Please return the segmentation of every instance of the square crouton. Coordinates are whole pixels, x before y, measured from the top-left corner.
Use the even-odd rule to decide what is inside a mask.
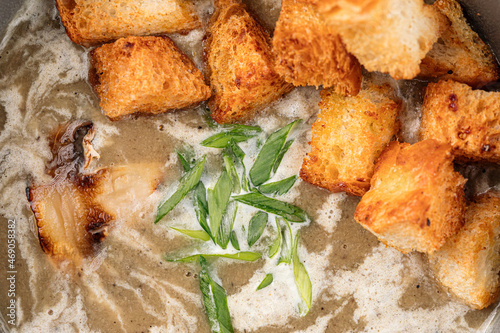
[[[215,4],[215,12],[210,21],[205,41],[206,70],[213,93],[212,97],[209,103],[212,118],[219,123],[226,123],[243,122],[251,119],[260,110],[273,101],[292,89],[292,85],[288,83],[276,72],[274,67],[275,59],[271,50],[270,37],[247,11],[245,6],[237,0],[217,0]]]
[[[405,143],[391,142],[378,159],[371,182],[371,188],[362,198],[355,212],[355,219],[364,227],[376,235],[380,241],[405,253],[414,250],[428,253],[432,253],[440,248],[450,236],[454,235],[463,226],[465,204],[464,193],[464,178],[453,169],[453,158],[450,146],[433,140],[425,140],[412,145]]]
[[[422,139],[430,138],[451,144],[454,154],[458,159],[468,161],[487,161],[500,163],[500,92],[487,92],[473,89],[467,85],[449,80],[427,85],[422,112],[423,113],[420,134]]]
[[[320,108],[318,119],[312,126],[312,133],[311,150],[304,160],[300,174],[301,178],[310,183],[327,189],[333,192],[344,191],[352,195],[362,196],[370,188],[370,180],[373,173],[375,162],[382,151],[395,135],[400,127],[397,119],[401,103],[395,100],[395,90],[387,84],[383,85],[377,85],[369,79],[364,79],[361,90],[357,96],[347,97],[337,94],[330,89],[321,91],[322,100],[319,104]]]
[[[273,38],[273,50],[276,55],[276,69],[287,81],[297,86],[311,85],[326,88],[332,87],[336,93],[349,96],[356,95],[360,89],[362,78],[362,71],[361,66],[355,57],[348,53],[340,37],[333,27],[326,24],[320,17],[315,4],[308,4],[298,0],[283,0],[279,19],[277,23]]]
[[[150,113],[155,114],[177,109],[187,108],[207,99],[210,97],[210,88],[206,85],[202,74],[188,57],[182,53],[168,37],[127,37],[110,44],[104,45],[90,52],[92,69],[89,74],[89,79],[100,99],[100,106],[111,120],[134,113]]]
[[[451,24],[449,28],[445,30],[437,42],[422,61],[420,76],[426,78],[452,79],[469,85],[475,87],[479,87],[491,82],[499,79],[499,68],[495,58],[491,50],[471,28],[464,17],[459,3],[454,0],[438,0],[433,5],[450,20]]]
[[[467,207],[465,218],[465,226],[454,236],[449,239],[442,248],[430,256],[430,263],[438,280],[463,302],[476,309],[482,309],[494,303],[500,295],[500,209],[500,198],[497,193],[489,192],[478,197]]]
[[[353,54],[367,70],[388,73],[395,79],[412,79],[419,74],[421,61],[449,24],[448,20],[434,7],[424,4],[424,0],[318,0],[318,9],[328,23],[334,26],[341,36],[347,50]]]
[[[86,46],[94,45],[115,40],[122,37],[181,32],[190,30],[200,27],[201,23],[196,15],[194,4],[188,0],[164,0],[160,1],[148,0],[143,1],[133,0],[112,1],[104,0],[56,0],[56,4],[67,33],[73,42]]]

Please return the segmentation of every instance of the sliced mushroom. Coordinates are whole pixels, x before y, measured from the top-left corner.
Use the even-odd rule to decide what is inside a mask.
[[[55,134],[51,144],[51,149],[54,155],[52,160],[47,164],[47,174],[54,176],[50,184],[34,184],[27,189],[27,196],[36,221],[40,244],[43,250],[57,260],[69,259],[79,266],[83,258],[93,254],[99,245],[107,235],[113,221],[130,216],[154,191],[162,179],[162,169],[160,163],[141,163],[102,168],[91,174],[83,173],[81,167],[89,164],[91,157],[96,155],[88,152],[94,151],[91,142],[93,135],[92,123],[79,121],[62,126]]]

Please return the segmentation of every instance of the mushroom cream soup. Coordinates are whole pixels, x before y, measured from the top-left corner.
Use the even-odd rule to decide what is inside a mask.
[[[158,224],[153,224],[158,204],[174,192],[183,173],[176,150],[191,151],[195,159],[207,156],[202,179],[207,188],[213,188],[222,169],[221,149],[202,147],[200,142],[221,130],[206,123],[206,104],[191,109],[151,116],[140,116],[112,122],[104,116],[87,79],[89,70],[88,50],[71,42],[64,30],[53,0],[28,0],[9,25],[0,46],[0,278],[0,311],[3,331],[22,332],[210,332],[210,325],[205,313],[199,279],[200,267],[198,263],[167,262],[162,256],[225,252],[210,241],[204,242],[188,237],[170,228],[200,229],[192,202],[187,196]],[[250,262],[221,258],[210,260],[211,274],[225,289],[233,326],[236,332],[473,332],[485,330],[496,313],[495,306],[477,312],[457,301],[434,281],[425,256],[415,252],[406,255],[384,245],[354,221],[353,214],[359,199],[321,189],[299,179],[289,192],[278,198],[304,209],[312,217],[307,223],[290,223],[294,235],[300,230],[298,254],[312,282],[312,307],[306,315],[290,264],[277,264],[279,255],[268,259],[268,249],[278,232],[272,215],[260,239],[250,248],[245,240],[249,220],[257,210],[241,203],[238,207],[234,228],[242,250],[263,253],[262,259]],[[84,259],[77,269],[67,262],[55,262],[41,247],[35,220],[26,197],[26,188],[34,184],[47,184],[51,178],[46,172],[46,165],[52,158],[49,139],[59,125],[77,120],[92,121],[95,136],[91,144],[100,157],[92,162],[87,173],[101,168],[139,163],[161,163],[163,181],[147,200],[127,202],[127,212],[111,223],[106,237],[95,252]],[[298,174],[311,137],[310,129],[318,111],[319,91],[313,87],[298,87],[260,113],[251,124],[262,127],[263,132],[239,146],[246,152],[245,164],[251,167],[261,145],[271,133],[297,119],[303,120],[289,136],[295,139],[272,180],[279,180]],[[381,74],[379,80],[385,80],[395,87],[404,103],[402,118],[403,135],[408,142],[416,142],[423,83],[415,81],[395,81]],[[203,29],[196,29],[185,35],[170,35],[172,39],[194,62],[199,69],[203,68],[202,49]],[[267,29],[272,30],[279,14],[280,0],[248,0],[248,5],[257,15]],[[472,167],[461,171],[474,180],[468,191],[481,192],[498,184],[498,171],[490,167],[483,170]],[[209,0],[195,1],[205,24],[213,9]],[[266,275],[273,274],[273,282],[265,288],[256,290]]]

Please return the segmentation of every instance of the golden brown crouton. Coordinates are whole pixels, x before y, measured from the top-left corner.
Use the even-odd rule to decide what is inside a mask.
[[[377,85],[369,80],[365,79],[361,90],[357,96],[347,97],[337,94],[330,89],[321,91],[322,100],[319,104],[320,108],[318,119],[312,126],[312,132],[311,151],[304,160],[300,174],[301,178],[310,183],[327,189],[333,192],[345,191],[349,194],[361,196],[369,189],[375,161],[392,137],[397,133],[399,126],[397,119],[401,104],[399,101],[395,101],[394,90],[388,85]]]
[[[304,3],[299,0],[283,0],[280,16],[273,37],[273,50],[276,54],[276,70],[285,77],[286,81],[298,86],[312,85],[317,86],[321,85],[325,88],[333,87],[334,92],[344,95],[356,95],[359,91],[362,79],[362,71],[361,66],[355,57],[348,53],[339,35],[335,32],[334,28],[328,25],[320,18],[315,5]]]
[[[56,0],[56,4],[68,35],[73,42],[86,46],[94,45],[115,40],[122,37],[169,33],[186,31],[200,27],[201,25],[192,2],[188,0],[169,0],[155,1],[147,0],[143,1],[131,0],[116,1],[100,0]]]
[[[447,238],[455,234],[463,225],[465,203],[464,194],[464,178],[453,169],[451,147],[447,144],[440,143],[434,140],[425,140],[412,145],[405,143],[391,142],[378,159],[371,182],[371,188],[362,198],[356,209],[355,218],[361,225],[376,235],[380,241],[405,253],[414,250],[428,253],[432,253],[440,248],[445,242]]]
[[[431,138],[451,144],[455,156],[460,160],[500,162],[500,92],[487,92],[473,89],[467,85],[449,80],[436,83],[431,83],[427,86],[422,110],[423,114],[420,135],[422,139]]]
[[[430,256],[430,261],[438,280],[462,301],[475,309],[482,309],[494,303],[500,295],[500,280],[499,276],[500,268],[500,200],[497,193],[491,192],[480,196],[467,207],[465,218],[465,226],[454,236],[449,239],[442,248]]]
[[[450,20],[451,25],[441,36],[437,43],[433,47],[422,61],[420,77],[431,78],[437,77],[443,79],[451,79],[477,87],[499,79],[499,68],[494,56],[490,49],[472,29],[467,23],[459,3],[454,0],[437,0],[433,6],[435,7]]]
[[[249,14],[244,5],[236,0],[219,0],[214,3],[216,8],[210,21],[205,42],[206,72],[208,76],[213,95],[209,103],[212,118],[219,123],[229,123],[246,121],[252,118],[255,113],[293,88],[275,71],[274,64],[275,60],[271,48],[269,35],[262,28]]]
[[[92,69],[89,75],[92,84],[100,100],[100,105],[108,117],[112,119],[139,112],[156,114],[171,110],[185,108],[196,105],[210,97],[210,88],[205,85],[203,75],[189,58],[180,51],[168,37],[127,37],[110,44],[104,45],[90,52]]]
[[[367,70],[388,73],[395,79],[413,79],[420,71],[420,62],[449,24],[448,20],[433,7],[425,4],[423,0],[318,0],[318,9],[328,23],[332,25],[339,32],[348,51],[354,55]]]

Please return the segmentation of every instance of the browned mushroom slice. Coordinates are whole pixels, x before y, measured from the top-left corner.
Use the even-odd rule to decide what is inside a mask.
[[[97,204],[101,207],[108,213],[118,219],[122,219],[127,217],[141,208],[145,201],[154,191],[161,181],[163,176],[162,168],[160,163],[138,163],[134,164],[124,165],[106,169],[101,169],[100,173],[103,173],[103,177],[94,189],[94,197],[93,202]]]
[[[79,176],[71,180],[55,181],[47,185],[33,186],[29,188],[28,196],[36,221],[41,246],[45,252],[59,259],[65,258],[70,259],[78,265],[82,258],[92,254],[96,246],[107,236],[109,224],[118,218],[125,218],[138,209],[141,205],[154,191],[162,178],[161,165],[157,163],[141,163],[108,168],[104,168],[93,174]]]
[[[140,163],[99,169],[93,173],[83,173],[80,167],[88,165],[90,156],[86,153],[91,149],[92,123],[79,121],[61,126],[51,140],[51,149],[54,156],[47,166],[47,174],[54,176],[49,184],[35,184],[29,187],[27,193],[29,202],[35,218],[40,242],[42,249],[56,260],[69,259],[78,267],[83,259],[92,254],[108,233],[108,229],[114,220],[128,217],[140,207],[154,191],[162,179],[162,168],[160,163]]]
[[[31,187],[29,191],[29,201],[37,223],[40,244],[45,252],[57,259],[70,259],[78,266],[82,258],[92,253],[95,244],[100,242],[107,234],[107,227],[113,217],[100,208],[89,203],[84,193],[71,183],[65,182]]]

